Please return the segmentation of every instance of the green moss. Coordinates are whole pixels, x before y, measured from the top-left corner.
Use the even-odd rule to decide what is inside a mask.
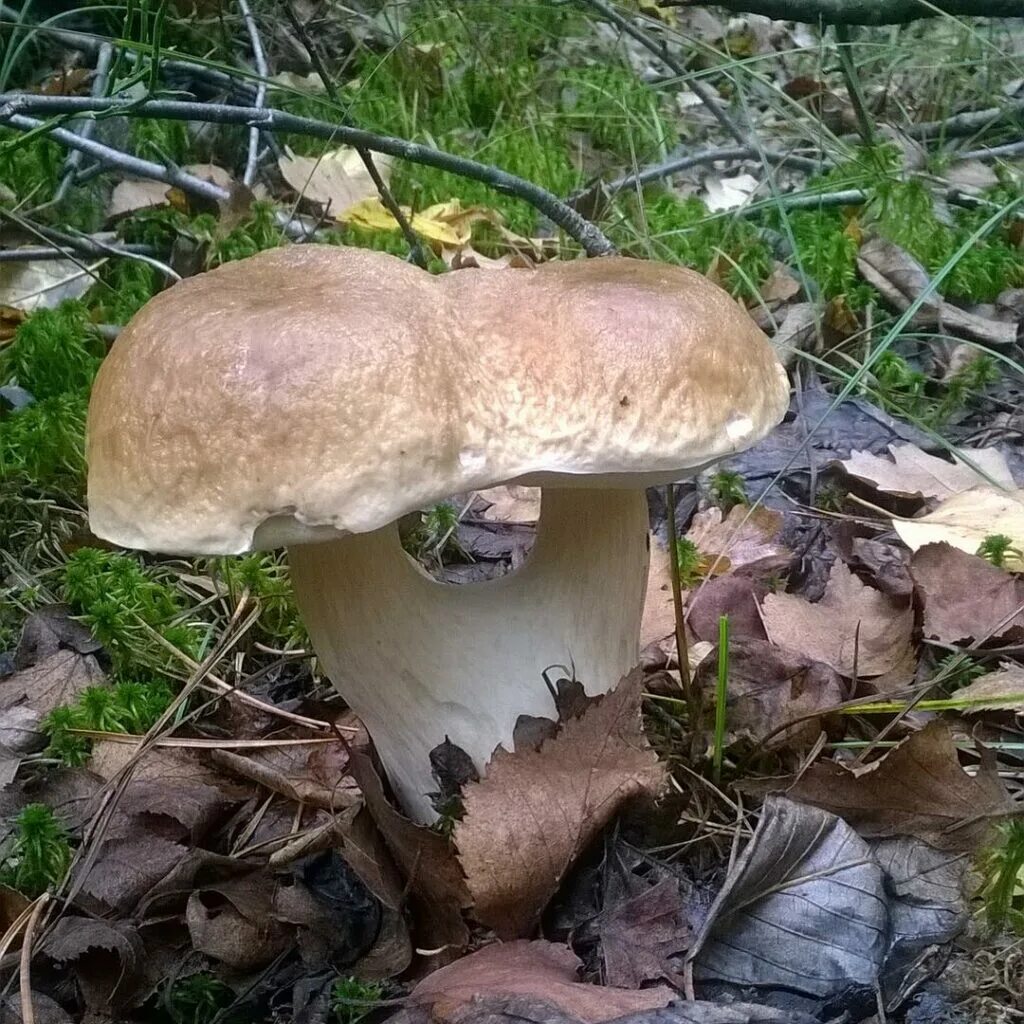
[[[151,298],[160,285],[160,275],[155,268],[141,261],[130,259],[111,259],[101,268],[101,283],[93,287],[84,299],[100,322],[123,325]]]
[[[90,324],[85,306],[77,302],[67,302],[52,310],[41,310],[31,315],[18,329],[12,342],[0,351],[0,379],[7,383],[18,383],[39,399],[80,392],[89,388],[105,352],[105,346]]]
[[[50,808],[42,804],[30,804],[22,809],[15,820],[12,846],[0,867],[0,882],[17,890],[27,897],[34,898],[62,881],[71,863],[71,849],[65,829],[55,818]]]
[[[676,144],[677,133],[661,113],[661,96],[641,81],[631,69],[609,63],[568,69],[562,79],[562,103],[567,127],[588,134],[595,145],[614,153],[625,162],[651,163],[663,156]]]
[[[77,495],[84,491],[85,473],[84,434],[88,399],[84,393],[48,397],[0,418],[0,482],[19,482],[39,490],[58,489]]]
[[[178,591],[157,577],[155,570],[143,566],[136,557],[90,548],[81,548],[70,555],[63,569],[63,595],[110,654],[116,678],[129,680],[137,675],[139,665],[162,671],[180,672],[180,663],[150,631],[154,631],[167,642],[195,660],[199,660],[207,631],[199,625],[182,621],[186,608]]]
[[[253,553],[248,555],[217,559],[199,567],[211,575],[220,576],[234,601],[246,590],[260,605],[260,616],[257,624],[269,642],[288,647],[302,647],[308,640],[296,606],[286,563],[280,554],[264,553]]]
[[[65,156],[65,152],[60,145],[44,135],[40,135],[27,138],[20,132],[0,127],[0,181],[13,192],[21,204],[32,205],[41,203],[50,198],[59,180]]]
[[[882,234],[908,251],[934,276],[991,214],[987,211],[951,210],[952,223],[943,223],[936,215],[933,196],[924,181],[913,179],[905,182],[884,182],[879,185],[869,210]],[[1002,231],[977,240],[956,263],[938,288],[942,294],[968,301],[991,301],[1003,290],[1024,284],[1024,255],[1006,239],[1007,224]]]
[[[143,682],[129,681],[110,686],[89,687],[82,692],[74,704],[53,709],[44,722],[44,729],[49,738],[48,754],[70,766],[85,764],[91,750],[91,740],[76,734],[73,730],[86,730],[143,735],[158,721],[174,699],[174,693],[166,683],[159,681]]]
[[[706,206],[697,197],[681,200],[663,193],[646,204],[643,213],[655,258],[668,258],[704,273],[708,272],[716,263],[728,289],[737,297],[756,298],[758,286],[771,271],[772,257],[767,245],[760,237],[755,227],[745,220],[709,216]]]
[[[129,133],[131,149],[140,158],[162,163],[169,161],[177,164],[188,163],[190,143],[186,122],[145,117],[132,117],[130,121]]]

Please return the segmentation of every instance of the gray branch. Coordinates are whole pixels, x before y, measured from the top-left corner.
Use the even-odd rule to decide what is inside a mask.
[[[264,107],[266,96],[266,80],[269,74],[269,69],[259,32],[247,0],[237,0],[248,33],[256,72],[260,77],[255,94],[254,105],[258,108]],[[255,178],[259,154],[260,132],[259,127],[253,126],[249,131],[247,157],[242,180],[245,187],[251,187]]]
[[[331,140],[432,167],[484,183],[502,193],[528,202],[577,241],[589,256],[599,256],[615,252],[615,246],[600,230],[552,193],[536,184],[495,167],[406,140],[290,114],[270,108],[244,107],[222,104],[157,100],[129,102],[119,98],[66,97],[9,93],[0,95],[0,123],[16,124],[13,119],[29,114],[52,116],[90,112],[103,113],[130,113],[134,116],[260,127],[268,131],[292,133]],[[170,170],[151,164],[142,174],[163,181],[161,174]],[[73,137],[64,144],[96,145],[91,142],[85,143],[72,133],[65,133]],[[216,201],[220,196],[210,191],[210,197]],[[209,190],[217,187],[203,182]],[[50,133],[66,130],[53,128]]]
[[[762,15],[773,19],[795,21],[816,24],[880,26],[911,23],[916,20],[945,15],[973,17],[1024,17],[1024,0],[900,0],[718,0],[712,5],[730,12]],[[662,6],[671,7],[711,6],[699,0],[662,0]]]

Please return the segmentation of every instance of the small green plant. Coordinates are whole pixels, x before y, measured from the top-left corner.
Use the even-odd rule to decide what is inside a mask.
[[[171,586],[156,577],[154,569],[145,568],[135,557],[91,548],[81,548],[71,554],[64,568],[63,595],[111,655],[116,677],[130,679],[137,674],[139,664],[162,671],[180,668],[173,656],[145,627],[152,629],[166,641],[198,661],[206,632],[196,624],[182,622],[184,607],[180,594]]]
[[[814,507],[822,511],[833,512],[840,512],[844,508],[848,494],[847,490],[838,484],[830,482],[819,487],[815,497]]]
[[[987,924],[994,930],[1010,929],[1024,936],[1024,821],[1018,819],[1001,824],[998,828],[998,840],[981,858],[981,868],[983,879],[980,894],[984,916]]]
[[[677,537],[675,542],[677,567],[681,586],[685,588],[694,586],[700,582],[706,567],[704,556],[692,541],[684,537]]]
[[[30,804],[22,809],[15,820],[15,828],[12,847],[0,868],[0,881],[30,898],[36,897],[64,879],[71,861],[72,852],[65,829],[55,818],[51,809],[43,804]]]
[[[76,734],[75,730],[86,730],[144,735],[159,719],[175,697],[172,689],[162,681],[146,682],[120,682],[111,687],[102,686],[90,687],[82,692],[74,704],[55,708],[44,720],[43,727],[50,739],[47,754],[70,766],[85,764],[91,749],[91,742],[86,738]]]
[[[422,562],[442,566],[446,560],[469,561],[469,557],[459,544],[456,533],[459,520],[457,511],[451,503],[443,502],[434,506],[422,515],[420,526],[409,534],[403,543],[407,552]]]
[[[975,553],[980,557],[984,558],[996,567],[1003,568],[1008,558],[1021,560],[1024,556],[1019,548],[1015,546],[1012,538],[1002,534],[993,534],[985,537]]]
[[[718,654],[716,684],[716,696],[712,764],[712,772],[713,780],[716,784],[720,783],[726,738],[729,662],[729,619],[727,615],[719,616]]]
[[[335,1020],[340,1024],[357,1024],[371,1012],[384,996],[385,989],[382,983],[361,980],[351,976],[339,978],[332,988],[331,1007]]]
[[[84,491],[85,473],[84,433],[88,400],[86,394],[67,394],[43,399],[6,415],[0,414],[0,481],[18,482],[37,490],[55,490],[77,495]]]
[[[160,996],[160,1001],[173,1024],[211,1024],[215,1021],[241,1020],[241,1017],[224,1017],[225,1013],[235,1001],[235,995],[232,989],[209,972],[202,972],[175,981],[165,987]]]
[[[715,473],[712,477],[710,485],[711,494],[722,509],[723,515],[727,514],[734,506],[748,503],[742,475],[732,471],[722,470]]]
[[[983,663],[963,654],[955,653],[943,658],[936,664],[934,678],[937,682],[941,683],[942,691],[955,697],[956,691],[967,686],[976,679],[986,674],[988,670]]]
[[[125,259],[115,259],[105,264],[101,271],[101,282],[91,289],[86,298],[99,318],[103,323],[124,324],[149,300],[159,287],[159,278],[157,270],[148,264],[137,260]]]
[[[307,637],[296,606],[286,564],[280,554],[266,553],[254,553],[249,555],[220,559],[207,567],[207,572],[218,573],[226,585],[233,602],[246,590],[260,605],[259,627],[269,640],[276,644],[298,647],[306,643]]]

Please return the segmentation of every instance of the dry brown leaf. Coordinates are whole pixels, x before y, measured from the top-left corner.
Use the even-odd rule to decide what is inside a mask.
[[[879,291],[887,303],[902,313],[926,291],[931,281],[922,266],[902,248],[879,236],[865,242],[860,248],[857,258],[858,269],[865,280]],[[931,328],[989,346],[1006,347],[1016,343],[1018,324],[989,318],[965,311],[947,302],[935,290],[927,294],[914,316],[913,321],[916,326]]]
[[[937,719],[901,743],[878,761],[855,771],[833,761],[817,761],[791,786],[773,786],[793,798],[839,815],[867,839],[911,834],[938,848],[953,851],[975,850],[1000,817],[1020,811],[996,773],[991,757],[985,754],[981,768],[974,777],[963,771],[949,728]]]
[[[776,261],[772,271],[759,287],[759,291],[762,298],[766,303],[776,303],[785,302],[797,296],[801,289],[801,284],[785,264]]]
[[[800,746],[815,741],[822,729],[821,714],[833,709],[850,695],[848,687],[834,669],[798,653],[757,640],[734,640],[730,638],[728,672],[727,725],[731,734],[744,733],[756,741],[765,741],[768,749]],[[698,683],[713,702],[717,675],[717,657],[706,659],[697,675]],[[798,720],[799,724],[784,728],[789,723]]]
[[[145,179],[129,178],[121,179],[115,186],[108,203],[106,214],[109,220],[117,219],[145,209],[165,206],[170,203],[169,193],[172,189],[166,183]],[[181,169],[187,173],[225,189],[230,189],[235,183],[230,173],[217,165],[209,163],[184,165]]]
[[[541,508],[541,488],[518,485],[502,485],[478,492],[478,496],[489,504],[480,517],[488,521],[526,523],[535,522],[539,519]]]
[[[665,985],[638,991],[579,983],[576,975],[582,963],[568,947],[544,941],[520,941],[488,946],[432,973],[415,987],[409,997],[411,1004],[430,1007],[432,1020],[443,1021],[460,1007],[491,996],[512,995],[532,997],[557,1007],[579,1022],[595,1024],[632,1013],[664,1007],[677,996]]]
[[[1024,581],[992,565],[984,559],[964,552],[948,544],[930,544],[918,549],[911,561],[911,573],[924,607],[923,632],[925,637],[949,644],[973,641],[993,644],[1020,643],[1024,638]]]
[[[59,260],[6,262],[0,263],[0,306],[8,306],[28,312],[55,307],[64,301],[79,298],[96,283],[98,270],[103,260],[80,261],[61,259]]]
[[[889,445],[892,461],[865,451],[853,450],[849,458],[840,462],[847,473],[872,484],[880,490],[903,497],[946,498],[978,486],[992,482],[1001,487],[1014,488],[1014,480],[1004,457],[997,448],[975,449],[966,448],[955,454],[953,462],[927,454],[913,443]]]
[[[668,959],[684,952],[692,945],[695,935],[688,922],[678,878],[666,877],[653,884],[630,875],[630,881],[638,891],[602,911],[596,923],[600,939],[606,985],[639,990],[646,982],[667,980],[681,989],[685,983]]]
[[[652,533],[649,538],[650,556],[646,592],[640,631],[640,651],[673,636],[671,645],[674,652],[675,613],[671,585],[671,562],[667,547],[662,544],[656,534]]]
[[[968,685],[956,691],[953,695],[955,699],[976,702],[960,709],[962,714],[970,714],[988,710],[1009,708],[1018,711],[1024,711],[1024,667],[1012,662],[1000,664],[999,670],[981,676]]]
[[[433,944],[460,947],[466,944],[470,935],[460,913],[472,903],[463,874],[450,843],[444,836],[424,826],[415,824],[403,815],[388,801],[380,778],[368,754],[354,748],[350,754],[350,770],[363,794],[366,808],[379,830],[390,853],[409,886],[424,903],[424,924]]]
[[[734,640],[768,640],[760,613],[760,603],[768,591],[766,584],[747,575],[729,574],[706,581],[687,597],[686,620],[689,631],[702,642],[717,643],[720,616],[729,615],[729,637]]]
[[[343,146],[317,157],[297,156],[288,151],[278,159],[278,166],[284,179],[293,190],[304,198],[328,208],[337,215],[364,200],[376,198],[378,191],[359,153],[352,147]],[[390,180],[391,160],[387,156],[375,155],[374,162],[386,184]]]
[[[752,509],[741,504],[733,507],[723,521],[721,508],[713,507],[696,514],[686,536],[707,559],[710,571],[717,575],[742,569],[748,572],[770,573],[788,566],[793,553],[778,541],[783,525],[783,514],[760,506]]]
[[[140,899],[168,874],[188,851],[186,847],[136,827],[130,836],[106,840],[102,845],[95,860],[90,864],[87,858],[78,867],[88,867],[87,875],[78,870],[74,874],[74,882],[81,885],[81,892],[102,903],[101,907],[94,909],[102,913],[116,912],[123,915],[130,914]]]
[[[5,304],[0,306],[0,345],[13,339],[19,326],[24,322],[27,316],[24,310]]]
[[[1009,538],[1014,550],[1008,552],[1005,559],[1005,567],[1013,571],[1024,572],[1024,491],[1016,490],[1011,492],[999,491],[987,486],[978,486],[952,496],[927,515],[914,519],[894,519],[893,527],[900,538],[911,550],[916,551],[925,545],[945,542],[967,553],[975,553],[988,536],[999,534]]]
[[[913,625],[913,610],[906,604],[867,586],[856,577],[842,561],[837,560],[832,567],[823,597],[815,604],[791,594],[770,594],[765,597],[762,610],[766,632],[774,644],[803,654],[816,661],[823,662],[848,678],[880,676],[906,661]]]
[[[74,702],[78,695],[88,687],[103,685],[104,675],[93,655],[84,655],[72,650],[59,650],[35,664],[15,673],[0,683],[0,708],[6,708],[22,702],[42,716],[56,708]]]
[[[658,792],[665,770],[643,736],[640,703],[643,675],[637,668],[581,715],[565,723],[559,734],[536,751],[527,749],[511,754],[499,747],[487,767],[484,779],[463,789],[464,817],[456,825],[453,837],[474,905],[474,916],[504,939],[528,934],[577,856],[631,797]]]

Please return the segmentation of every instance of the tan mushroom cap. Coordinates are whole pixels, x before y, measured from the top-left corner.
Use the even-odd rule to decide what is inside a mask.
[[[751,446],[782,419],[789,385],[770,344],[741,307],[703,276],[678,267],[617,257],[549,263],[532,270],[468,270],[435,277],[390,255],[352,248],[298,245],[272,250],[178,283],[149,302],[119,335],[95,382],[88,419],[90,525],[97,535],[124,546],[173,553],[229,553],[370,531],[452,494],[515,480],[565,486],[645,486]]]

